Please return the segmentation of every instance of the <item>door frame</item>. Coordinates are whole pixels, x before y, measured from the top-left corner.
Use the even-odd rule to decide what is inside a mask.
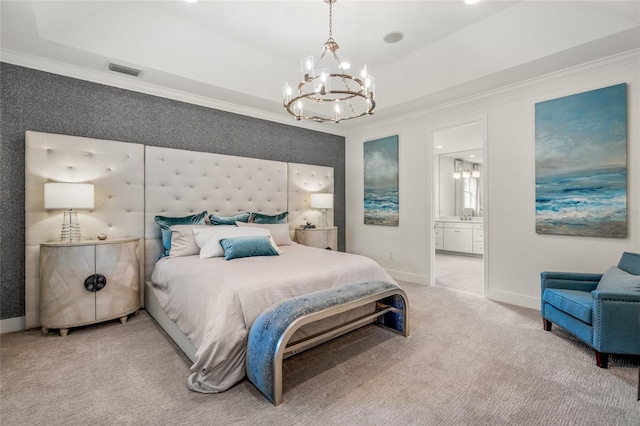
[[[439,176],[435,175],[439,172],[439,165],[435,165],[439,158],[434,142],[434,134],[439,132],[472,124],[479,123],[482,128],[481,132],[483,155],[483,171],[484,177],[482,181],[483,211],[483,228],[484,232],[483,241],[483,297],[485,297],[489,289],[489,267],[490,213],[490,195],[488,190],[490,177],[487,114],[472,117],[466,120],[452,121],[444,125],[436,127],[430,130],[428,135],[429,151],[431,162],[431,188],[428,189],[431,203],[430,222],[431,229],[429,241],[429,264],[432,266],[428,272],[429,280],[429,286],[435,286],[435,233],[433,231],[438,212],[435,211],[436,199],[440,192],[435,190],[435,183],[439,181]]]

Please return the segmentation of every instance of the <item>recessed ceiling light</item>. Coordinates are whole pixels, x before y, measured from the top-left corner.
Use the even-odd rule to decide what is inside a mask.
[[[197,0],[183,0],[186,2],[191,3],[195,3],[199,1]]]
[[[469,158],[473,158],[476,156],[472,154],[473,155],[469,155]]]
[[[467,5],[472,5],[480,2],[482,0],[464,0]]]
[[[443,148],[443,146],[442,145],[438,145],[434,148],[439,149]]]
[[[384,36],[383,40],[387,43],[392,44],[400,42],[404,37],[404,33],[397,31],[395,32],[391,32]]]

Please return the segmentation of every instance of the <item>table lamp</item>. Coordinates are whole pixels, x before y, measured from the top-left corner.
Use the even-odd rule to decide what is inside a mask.
[[[321,193],[311,193],[311,208],[321,209],[322,214],[320,228],[326,228],[327,226],[326,209],[333,209],[333,194]]]
[[[94,209],[94,185],[82,183],[44,183],[44,207],[49,210],[54,209],[69,209],[64,214],[60,237],[61,241],[67,241],[70,243],[79,242],[81,237],[80,227],[77,217],[77,212],[72,209]]]

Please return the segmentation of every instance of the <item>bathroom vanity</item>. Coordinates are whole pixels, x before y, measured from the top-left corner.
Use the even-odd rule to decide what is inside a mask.
[[[481,255],[483,254],[484,230],[484,226],[481,218],[472,218],[468,220],[452,219],[444,218],[436,221],[434,226],[435,240],[435,247],[437,251],[455,252],[459,253]]]

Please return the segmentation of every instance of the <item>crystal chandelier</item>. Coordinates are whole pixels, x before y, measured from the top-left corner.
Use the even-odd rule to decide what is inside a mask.
[[[298,120],[312,120],[318,122],[338,122],[372,114],[375,107],[375,78],[369,74],[365,65],[359,77],[350,75],[345,72],[345,67],[338,58],[336,51],[340,48],[332,37],[332,4],[338,0],[324,0],[329,6],[329,39],[324,43],[322,55],[316,63],[313,56],[304,57],[301,62],[302,81],[298,84],[296,94],[287,82],[284,87],[284,108]]]

